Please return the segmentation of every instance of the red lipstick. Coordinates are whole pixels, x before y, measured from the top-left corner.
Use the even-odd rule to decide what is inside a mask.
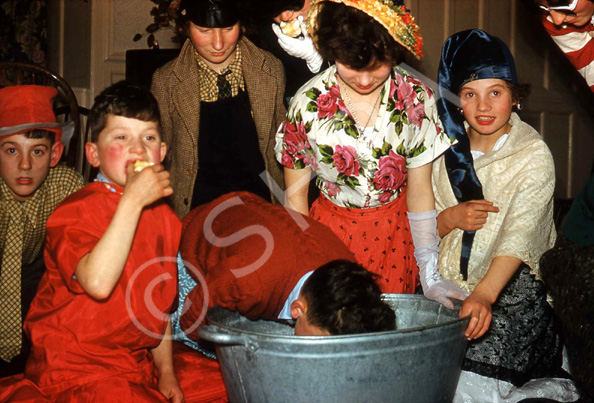
[[[484,116],[480,115],[482,116],[477,116],[475,119],[476,122],[480,125],[486,126],[491,124],[495,121],[495,117],[491,116]]]
[[[33,183],[33,179],[29,177],[19,177],[21,178],[17,178],[16,182],[20,185],[29,185]]]

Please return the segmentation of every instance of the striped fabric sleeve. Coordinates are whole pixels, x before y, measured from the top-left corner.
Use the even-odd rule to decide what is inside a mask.
[[[569,25],[560,27],[556,26],[544,15],[542,21],[546,30],[554,41],[578,71],[585,79],[590,88],[594,93],[594,25],[590,24],[584,27],[578,28]]]

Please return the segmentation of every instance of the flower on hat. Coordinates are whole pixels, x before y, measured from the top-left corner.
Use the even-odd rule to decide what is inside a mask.
[[[312,7],[309,18],[309,26],[310,35],[312,35],[312,28],[315,23],[317,13],[317,9],[316,5],[328,1],[339,3],[355,8],[365,13],[381,24],[390,34],[395,41],[404,47],[419,59],[423,56],[422,48],[423,42],[419,32],[419,28],[414,22],[414,18],[409,11],[404,5],[400,6],[395,5],[392,0],[317,0],[312,2]]]

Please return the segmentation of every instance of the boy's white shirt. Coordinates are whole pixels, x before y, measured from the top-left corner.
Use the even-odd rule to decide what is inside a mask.
[[[311,275],[314,271],[309,271],[301,277],[289,295],[283,307],[278,316],[278,319],[288,320],[292,319],[291,312],[291,305],[299,296],[302,287],[305,282]]]

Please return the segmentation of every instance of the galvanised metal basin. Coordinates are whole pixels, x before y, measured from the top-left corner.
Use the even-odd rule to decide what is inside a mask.
[[[424,402],[431,403],[452,401],[456,389],[467,344],[464,334],[469,318],[458,319],[458,310],[451,311],[437,303],[419,295],[384,294],[384,299],[396,310],[397,330],[385,332],[340,336],[294,336],[292,327],[271,321],[251,321],[240,315],[222,308],[214,308],[207,313],[208,325],[198,329],[198,336],[215,344],[230,402],[274,403],[309,402],[337,403],[354,402]]]

